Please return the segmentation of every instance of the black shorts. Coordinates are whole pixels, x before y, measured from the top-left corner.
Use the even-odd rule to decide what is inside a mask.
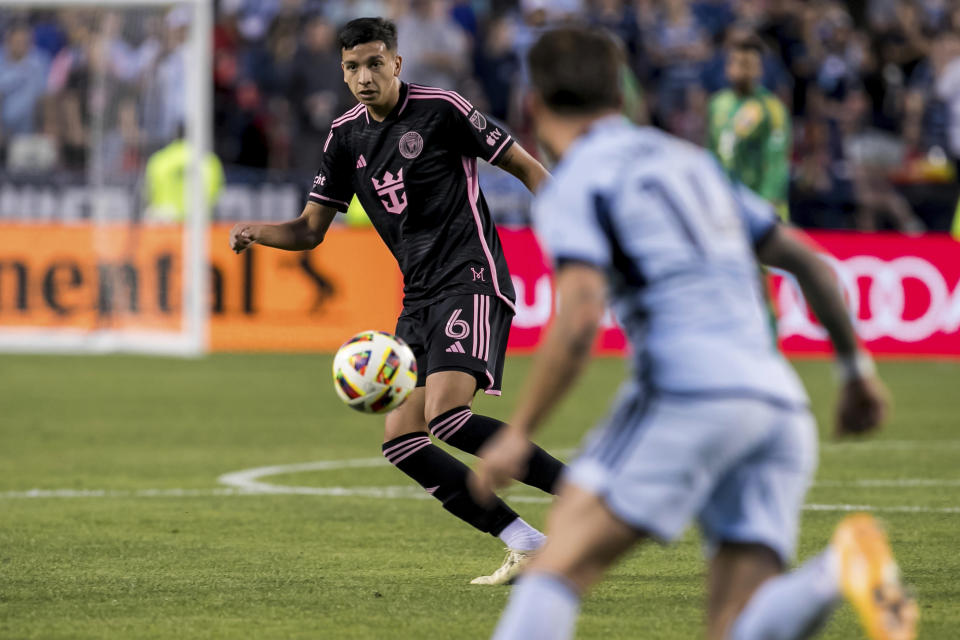
[[[400,316],[395,333],[411,347],[417,359],[418,377],[417,386],[424,386],[428,375],[439,371],[456,370],[471,374],[477,379],[477,387],[492,395],[500,395],[505,354],[513,312],[504,302],[495,297],[482,294],[453,295],[453,296]]]

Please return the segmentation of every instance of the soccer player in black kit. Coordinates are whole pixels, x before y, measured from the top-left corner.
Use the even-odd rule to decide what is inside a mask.
[[[499,499],[489,505],[476,502],[467,487],[469,468],[432,443],[427,433],[473,455],[504,425],[498,420],[472,413],[470,406],[478,389],[499,396],[506,344],[514,309],[515,296],[502,248],[477,179],[477,157],[510,172],[532,191],[548,176],[546,170],[514,141],[510,134],[453,91],[401,82],[402,57],[397,53],[396,26],[382,18],[361,18],[347,23],[339,32],[344,80],[360,104],[333,121],[312,190],[301,216],[293,221],[274,225],[238,224],[231,232],[230,245],[238,253],[254,243],[289,250],[309,250],[321,243],[337,211],[345,211],[355,192],[380,236],[396,258],[404,278],[404,306],[395,333],[409,344],[417,358],[419,384],[403,405],[386,416],[383,455],[441,502],[444,508],[481,531],[500,537],[509,549],[503,565],[492,574],[472,580],[474,584],[502,584],[511,580],[544,541],[544,537]],[[555,494],[563,464],[535,445],[521,482]]]

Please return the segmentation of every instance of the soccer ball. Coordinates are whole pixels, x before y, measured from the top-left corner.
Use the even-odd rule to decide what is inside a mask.
[[[380,331],[364,331],[352,337],[339,348],[333,363],[334,388],[341,399],[351,408],[366,413],[385,413],[399,406],[416,386],[417,380],[416,358],[408,345],[394,335]]]

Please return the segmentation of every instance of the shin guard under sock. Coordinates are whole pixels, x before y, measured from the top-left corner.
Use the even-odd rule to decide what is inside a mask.
[[[470,472],[469,468],[432,443],[425,432],[416,432],[398,437],[384,444],[382,448],[384,456],[394,465],[417,482],[429,493],[439,500],[446,510],[483,532],[498,536],[506,526],[518,518],[517,514],[498,498],[488,506],[477,504],[467,486],[467,478]]]
[[[461,450],[475,455],[491,437],[504,426],[504,422],[488,417],[474,414],[466,405],[449,410],[430,421],[429,429],[436,437]],[[564,469],[564,464],[534,444],[525,476],[517,479],[526,484],[553,494],[557,492],[559,479]]]

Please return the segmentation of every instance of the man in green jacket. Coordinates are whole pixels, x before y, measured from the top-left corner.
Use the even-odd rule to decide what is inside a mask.
[[[740,181],[773,204],[784,221],[788,218],[787,204],[789,183],[790,127],[789,111],[776,96],[761,86],[763,43],[756,35],[738,37],[734,40],[728,53],[726,72],[730,87],[713,95],[709,104],[709,147],[732,177]]]

